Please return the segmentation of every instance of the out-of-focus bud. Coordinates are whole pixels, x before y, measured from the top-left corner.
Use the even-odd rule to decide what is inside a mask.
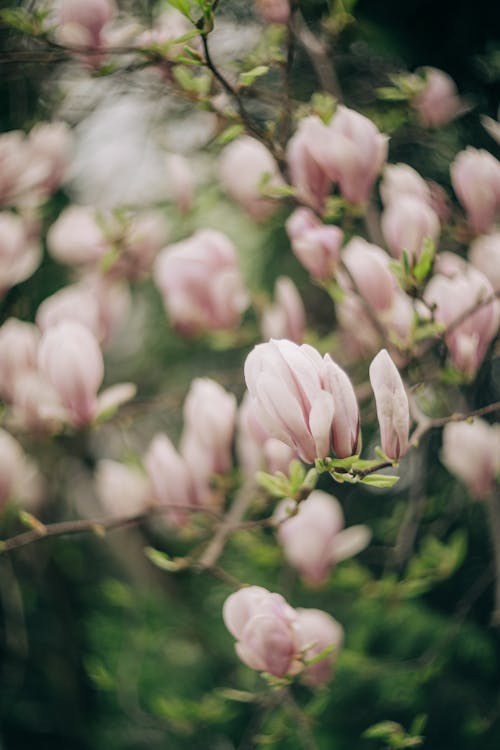
[[[219,166],[219,175],[223,186],[230,196],[237,202],[257,221],[264,221],[278,208],[279,202],[262,196],[262,188],[264,184],[273,188],[279,187],[284,184],[279,172],[276,162],[271,154],[265,146],[255,139],[249,136],[244,136],[237,139],[224,148],[221,154]]]
[[[384,349],[379,352],[370,365],[369,372],[370,381],[375,395],[377,414],[381,436],[381,447],[386,456],[393,460],[397,460],[407,452],[409,445],[409,429],[410,419],[408,398],[399,372],[387,351]]]
[[[491,234],[478,237],[472,244],[469,251],[469,259],[473,266],[485,275],[490,282],[494,291],[499,293],[500,289],[500,232],[496,232]]]
[[[61,185],[69,166],[73,144],[73,139],[70,127],[64,122],[54,122],[50,123],[39,123],[32,128],[29,135],[29,143],[34,159],[44,159],[48,164],[46,176],[40,186],[44,192],[50,194]]]
[[[56,37],[59,42],[71,48],[88,48],[92,50],[98,50],[105,47],[105,37],[103,33],[104,27],[114,16],[116,12],[116,7],[113,0],[60,0],[56,8]],[[101,56],[92,55],[89,59],[89,64],[98,64],[102,61]]]
[[[270,23],[285,24],[288,22],[290,15],[290,5],[289,0],[255,0],[255,6],[256,10],[264,20]]]
[[[306,326],[305,309],[299,293],[293,281],[288,277],[279,277],[276,282],[274,304],[264,311],[261,322],[262,335],[264,339],[277,338],[287,338],[299,344],[303,342]]]
[[[299,346],[287,340],[272,340],[265,344],[257,345],[248,356],[245,363],[245,380],[252,399],[256,418],[271,435],[295,449],[302,460],[312,464],[316,458],[325,458],[333,449],[337,457],[345,457],[355,454],[359,443],[359,411],[352,386],[345,372],[326,355],[323,359],[316,350],[307,345]]]
[[[314,139],[317,127],[322,124],[321,120],[315,116],[311,116],[300,121],[298,129],[288,143],[286,155],[291,181],[297,192],[297,198],[305,204],[320,212],[324,209],[326,198],[331,190],[331,180],[327,175],[321,165],[312,155],[311,144]]]
[[[103,338],[100,325],[99,306],[97,300],[90,289],[80,284],[75,284],[63,288],[45,299],[39,307],[36,316],[36,321],[41,330],[45,331],[52,327],[68,320],[77,321],[90,330],[93,335],[99,340]]]
[[[441,456],[441,460],[449,471],[464,482],[472,496],[476,499],[486,499],[493,490],[496,478],[500,470],[500,425],[492,425],[482,419],[475,417],[473,423],[462,422],[446,424],[443,430],[443,440]]]
[[[387,164],[383,173],[383,179],[380,185],[380,192],[382,200],[385,206],[389,205],[393,199],[397,199],[404,195],[405,196],[409,195],[419,199],[426,203],[430,204],[431,197],[430,188],[426,182],[415,169],[404,163]]]
[[[434,275],[424,291],[424,301],[435,308],[435,320],[451,330],[444,336],[454,367],[470,379],[474,376],[483,360],[489,345],[496,334],[500,323],[500,303],[494,298],[487,304],[480,304],[484,300],[493,296],[493,290],[489,281],[480,271],[467,264],[466,268],[452,276]],[[462,322],[454,323],[463,316]]]
[[[500,207],[500,162],[490,153],[485,150],[469,147],[460,152],[452,163],[450,169],[453,188],[466,212],[469,223],[476,233],[487,232],[492,226],[497,218]]]
[[[9,212],[0,212],[0,297],[13,286],[23,281],[32,275],[39,265],[41,260],[41,249],[38,243],[30,238],[22,219],[18,216]]]
[[[53,258],[62,263],[73,265],[84,264],[88,265],[97,263],[112,247],[112,243],[105,235],[94,208],[83,206],[71,206],[64,210],[49,230],[47,236],[47,243],[48,249]]]
[[[132,517],[147,511],[152,499],[152,489],[147,477],[140,470],[110,459],[103,459],[98,462],[95,479],[97,494],[103,507],[111,516],[122,517]]]
[[[43,488],[42,480],[37,467],[25,454],[20,444],[6,430],[0,429],[0,511],[9,500],[14,500],[24,507],[33,508],[40,501]]]
[[[182,509],[195,503],[190,471],[184,458],[179,454],[165,434],[157,434],[153,439],[144,457],[143,462],[152,485],[155,498],[160,505],[170,509],[168,513],[168,519],[174,524],[182,524],[186,519],[186,512]]]
[[[441,127],[454,119],[464,110],[464,106],[459,97],[456,86],[452,78],[444,71],[431,67],[424,68],[425,78],[425,85],[412,100],[412,105],[415,109],[419,119],[424,126],[434,128]]]
[[[12,318],[9,318],[0,328],[0,396],[10,402],[13,398],[15,383],[23,373],[36,371],[37,367],[38,346],[40,337],[39,332],[35,325]]]
[[[333,496],[316,489],[298,506],[296,515],[288,516],[295,506],[294,501],[286,500],[282,501],[276,510],[277,536],[288,562],[300,572],[306,582],[312,585],[318,585],[324,582],[335,564],[355,555],[366,547],[370,539],[369,527],[359,525],[344,529],[344,516],[339,502]]]
[[[149,272],[159,251],[164,247],[169,235],[169,225],[164,215],[158,211],[151,210],[136,214],[127,221],[123,236],[120,243],[120,256],[112,268],[112,276],[117,277],[125,277],[129,279],[137,279]]]
[[[67,321],[48,329],[43,335],[40,343],[38,359],[40,371],[55,389],[73,424],[78,427],[90,423],[97,412],[97,400],[96,395],[103,378],[104,368],[101,351],[95,338],[86,327],[75,321]]]
[[[317,662],[306,667],[301,674],[301,680],[311,686],[318,686],[323,685],[331,679],[333,665],[343,644],[344,636],[343,628],[335,619],[322,610],[298,608],[296,612],[297,620],[297,628],[302,655],[305,662],[313,659],[326,650],[332,650]]]
[[[28,370],[19,374],[15,381],[12,398],[12,412],[11,421],[17,428],[31,432],[37,433],[56,432],[67,420],[67,414],[54,387],[39,372]]]
[[[411,262],[418,260],[422,252],[425,240],[429,238],[436,244],[440,233],[440,223],[437,215],[431,207],[419,198],[409,195],[403,195],[399,198],[393,197],[390,203],[383,213],[381,219],[381,227],[384,237],[391,252],[396,258],[400,258],[405,250]]]
[[[216,382],[208,378],[196,378],[192,383],[184,405],[184,428],[181,444],[181,451],[184,455],[183,445],[187,442],[195,442],[199,452],[198,461],[208,463],[211,473],[225,473],[232,467],[231,446],[235,427],[237,406],[235,396],[227,391]],[[191,470],[196,471],[194,465]]]
[[[292,245],[293,252],[306,269],[315,277],[319,279],[330,279],[334,276],[340,256],[340,249],[343,238],[343,232],[337,227],[322,224],[310,210],[305,208],[298,208],[289,218],[286,223],[286,229]]]
[[[173,153],[166,155],[166,162],[167,178],[169,183],[168,188],[168,195],[180,212],[184,214],[190,211],[193,202],[195,187],[195,176],[189,160],[184,155]]]
[[[311,140],[309,146],[313,157],[332,181],[338,183],[340,191],[345,199],[354,204],[363,203],[368,200],[375,180],[381,171],[387,156],[388,138],[379,132],[373,122],[359,113],[340,104],[328,126],[317,120],[310,129]]]
[[[20,131],[11,131],[0,135],[0,206],[13,206],[28,193],[35,189],[46,180],[50,172],[50,165],[47,159],[34,158],[33,151],[24,133]]]
[[[339,282],[347,289],[351,289],[354,281],[356,291],[370,306],[373,310],[379,312],[390,307],[395,293],[396,281],[389,267],[389,256],[379,247],[368,242],[360,237],[353,237],[342,252],[342,258],[351,278],[344,273],[339,274]]]
[[[189,238],[164,249],[157,258],[154,274],[155,281],[163,295],[164,303],[173,325],[183,335],[195,335],[205,331],[228,330],[238,325],[242,313],[248,305],[248,298],[238,266],[235,249],[231,241],[223,234],[214,230],[200,230]]]
[[[236,651],[239,657],[245,664],[253,669],[267,672],[281,678],[287,674],[295,674],[301,670],[300,655],[300,643],[295,627],[296,613],[287,603],[282,596],[257,586],[251,586],[240,590],[226,598],[223,609],[223,617],[226,627],[237,640]]]

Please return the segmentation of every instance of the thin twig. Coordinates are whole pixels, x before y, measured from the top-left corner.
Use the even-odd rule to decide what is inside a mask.
[[[292,21],[292,27],[299,42],[309,57],[313,66],[321,86],[324,91],[333,95],[338,101],[342,101],[342,91],[334,68],[328,54],[328,50],[324,42],[314,35],[309,28],[301,12],[298,10],[293,14]]]
[[[227,539],[229,535],[239,528],[239,524],[242,519],[254,496],[255,490],[255,486],[253,482],[246,482],[240,489],[237,494],[234,502],[230,508],[224,520],[220,525],[204,553],[200,558],[198,563],[201,568],[213,568],[224,548]]]
[[[445,417],[439,418],[430,418],[421,412],[414,399],[410,399],[412,410],[417,422],[417,426],[410,438],[410,443],[413,447],[417,446],[423,435],[431,429],[441,427],[449,423],[465,421],[474,417],[478,417],[498,411],[500,411],[500,401],[485,406],[472,411],[466,414],[460,413],[454,413]]]

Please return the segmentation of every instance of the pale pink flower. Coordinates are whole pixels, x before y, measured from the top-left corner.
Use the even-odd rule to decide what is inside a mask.
[[[262,196],[264,182],[269,187],[279,187],[284,184],[275,159],[265,146],[257,140],[249,136],[242,136],[225,147],[221,153],[219,165],[219,174],[222,185],[229,195],[246,210],[255,221],[264,221],[280,206],[276,200]]]
[[[380,173],[386,160],[388,147],[388,138],[379,132],[373,122],[361,114],[340,104],[329,125],[325,125],[318,119],[310,129],[310,141],[309,148],[314,159],[332,181],[338,184],[342,196],[348,201],[354,204],[364,203],[368,200],[375,180]]]
[[[68,421],[68,415],[60,400],[57,391],[40,372],[29,369],[23,372],[17,376],[14,386],[11,405],[11,421],[14,426],[22,430],[37,433],[57,432],[63,424]]]
[[[57,41],[65,46],[81,51],[89,51],[85,58],[90,66],[98,66],[104,61],[104,54],[95,54],[99,51],[104,51],[107,45],[105,27],[114,18],[117,9],[113,0],[60,0],[56,6],[56,20],[57,26],[55,32]]]
[[[39,243],[29,236],[26,226],[18,215],[8,212],[0,212],[0,297],[13,286],[29,278],[39,266],[42,255]]]
[[[340,257],[340,250],[343,238],[343,233],[338,227],[322,224],[310,209],[299,208],[289,217],[286,223],[286,229],[292,245],[293,252],[305,268],[315,277],[319,279],[330,279],[334,276]]]
[[[165,434],[157,434],[153,439],[144,457],[143,462],[152,485],[155,498],[160,505],[170,509],[168,513],[168,519],[174,524],[182,524],[187,518],[184,508],[195,504],[194,492],[190,469],[185,460],[178,452]]]
[[[190,212],[194,198],[196,180],[194,171],[189,161],[185,156],[175,153],[166,154],[166,166],[168,185],[168,196],[180,212],[184,214]]]
[[[255,670],[267,672],[281,678],[287,674],[295,674],[301,669],[300,656],[300,642],[295,628],[296,614],[281,595],[273,593],[256,585],[239,590],[227,598],[223,607],[223,617],[226,627],[237,640],[236,651],[240,659],[248,666]]]
[[[0,135],[0,206],[13,206],[34,190],[46,180],[50,173],[50,162],[46,159],[36,158],[28,139],[22,131],[11,131]]]
[[[305,662],[312,660],[327,649],[332,649],[326,656],[315,663],[305,667],[301,674],[301,680],[311,686],[318,686],[323,685],[331,679],[333,665],[343,644],[344,634],[342,626],[332,617],[322,610],[297,608],[296,612],[297,620],[297,629],[302,656]]]
[[[111,238],[106,236],[103,223],[99,221],[98,212],[93,208],[85,206],[71,206],[62,212],[56,221],[50,228],[47,235],[47,243],[48,249],[53,258],[62,263],[72,265],[94,265],[108,252],[113,248]]]
[[[487,232],[495,222],[500,208],[500,162],[490,153],[484,150],[468,147],[459,153],[451,165],[450,169],[453,188],[466,212],[469,223],[476,233]]]
[[[409,431],[410,419],[408,398],[399,372],[387,351],[384,349],[379,352],[370,365],[369,372],[370,381],[375,395],[377,414],[381,436],[381,444],[382,450],[389,459],[397,460],[407,452],[409,445]]]
[[[491,283],[492,287],[495,292],[500,292],[500,232],[495,232],[488,235],[484,235],[477,238],[471,245],[469,251],[469,259],[473,266],[485,275]]]
[[[449,471],[465,483],[473,497],[477,499],[486,499],[494,489],[496,478],[500,471],[500,424],[493,425],[480,418],[475,417],[472,423],[465,422],[449,423],[443,428],[441,460]]]
[[[261,322],[262,335],[264,339],[277,338],[287,338],[299,344],[303,342],[306,327],[305,308],[297,288],[294,283],[289,277],[281,276],[276,280],[274,301],[272,305],[264,310]]]
[[[157,210],[150,210],[135,214],[126,221],[122,237],[120,239],[120,254],[117,260],[113,265],[111,271],[113,277],[123,277],[134,280],[144,277],[151,269],[156,257],[168,240],[170,231],[169,225],[163,213]]]
[[[323,124],[317,116],[310,116],[301,120],[297,130],[288,143],[286,155],[291,183],[295,187],[298,200],[319,212],[323,211],[326,199],[331,189],[331,179],[324,171],[321,161],[319,162],[313,157],[312,144],[316,136],[317,127]]]
[[[430,205],[431,199],[431,192],[428,184],[415,169],[404,163],[388,164],[384,167],[383,178],[380,185],[380,195],[385,206],[389,205],[392,200],[408,195],[417,198]]]
[[[255,416],[252,401],[248,392],[244,396],[238,412],[238,427],[236,447],[240,465],[247,476],[253,478],[261,468],[273,473],[280,471],[287,475],[291,460],[298,458],[297,453],[287,444],[270,436]]]
[[[10,501],[16,501],[23,507],[29,509],[34,507],[39,503],[43,490],[43,482],[36,464],[28,458],[18,441],[9,433],[0,428],[0,511]]]
[[[99,305],[95,296],[89,288],[80,284],[74,284],[62,288],[42,302],[37,311],[36,323],[43,332],[60,323],[70,320],[77,321],[90,330],[98,340],[102,340]]]
[[[270,23],[282,24],[286,24],[290,16],[290,4],[289,0],[255,0],[255,6],[256,10],[264,20]]]
[[[228,330],[238,325],[242,313],[248,305],[248,297],[238,265],[235,249],[230,239],[223,234],[214,230],[199,230],[188,239],[165,248],[158,256],[154,272],[155,281],[163,296],[165,307],[176,330],[185,335],[195,335],[205,331]]]
[[[300,572],[306,582],[312,585],[318,585],[326,580],[332,568],[339,562],[355,555],[366,547],[370,539],[369,528],[361,524],[344,529],[344,516],[340,504],[335,498],[320,490],[314,490],[307,499],[299,504],[295,515],[289,515],[295,506],[295,502],[287,500],[282,501],[277,508],[274,517],[277,524],[277,536],[288,562]]]
[[[434,317],[437,322],[450,329],[449,333],[445,333],[445,339],[454,367],[469,378],[474,376],[482,362],[488,347],[498,330],[500,322],[500,303],[493,298],[488,304],[479,304],[484,300],[493,296],[493,290],[489,281],[482,273],[467,263],[465,269],[447,277],[439,274],[433,276],[425,290],[424,301],[435,308]],[[456,323],[461,317],[465,316],[461,322]]]
[[[272,340],[268,343],[257,345],[248,356],[245,363],[245,380],[252,399],[256,418],[272,436],[292,447],[304,461],[311,463],[317,458],[325,458],[333,450],[338,457],[345,457],[355,454],[359,444],[359,412],[354,391],[346,373],[326,354],[323,359],[316,350],[306,344],[299,346],[288,340]]]
[[[437,215],[428,203],[424,202],[421,198],[409,195],[402,195],[398,198],[394,197],[382,213],[381,222],[381,229],[390,251],[396,258],[400,258],[405,250],[411,262],[418,261],[422,252],[425,240],[430,239],[436,244],[440,233],[440,223]]]
[[[391,306],[397,285],[395,278],[389,269],[389,257],[386,252],[379,247],[366,241],[361,236],[352,238],[342,251],[342,259],[350,275],[343,272],[339,274],[339,281],[345,289],[352,289],[364,299],[374,311],[379,312],[385,310]]]
[[[61,185],[70,165],[73,145],[73,138],[71,128],[64,122],[44,122],[36,124],[29,133],[29,145],[33,159],[44,160],[47,164],[47,173],[40,186],[45,194],[50,194]]]
[[[425,67],[424,71],[425,75],[425,85],[412,101],[412,105],[417,112],[419,118],[423,125],[434,128],[441,127],[457,117],[465,109],[459,97],[456,86],[452,78],[444,71],[431,67]]]
[[[121,517],[132,517],[145,512],[151,504],[152,498],[152,488],[147,477],[140,469],[109,459],[103,459],[98,462],[95,477],[97,495],[105,511],[112,516]]]
[[[40,333],[35,325],[12,318],[9,318],[0,328],[0,394],[6,401],[12,401],[16,382],[23,373],[36,371],[37,367],[38,346],[40,337]]]

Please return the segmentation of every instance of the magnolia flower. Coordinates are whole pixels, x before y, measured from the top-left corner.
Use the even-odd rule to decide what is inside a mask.
[[[155,282],[162,292],[165,306],[174,327],[183,335],[194,335],[204,331],[225,330],[230,329],[237,325],[241,315],[248,305],[248,298],[238,266],[235,249],[231,241],[223,234],[214,230],[200,230],[187,239],[164,249],[157,258],[154,273]]]
[[[268,343],[257,345],[248,356],[245,363],[245,378],[257,419],[270,434],[295,449],[302,460],[311,463],[317,458],[325,458],[333,449],[337,457],[345,457],[355,454],[359,445],[359,412],[353,388],[346,373],[327,355],[322,359],[318,352],[308,345],[299,346],[288,340],[272,340]]]
[[[40,333],[35,325],[12,318],[9,318],[0,328],[0,394],[7,402],[12,400],[16,383],[23,373],[36,371],[37,367],[38,346],[40,337]]]
[[[36,319],[37,324],[41,330],[45,331],[58,324],[70,320],[75,320],[90,330],[93,335],[99,340],[103,339],[100,323],[99,305],[96,297],[89,288],[79,284],[75,284],[64,287],[44,300],[37,310]]]
[[[249,136],[242,136],[226,146],[221,155],[219,165],[220,180],[227,193],[248,212],[253,219],[260,221],[267,219],[278,207],[278,202],[262,196],[262,187],[265,180],[268,187],[278,187],[283,185],[283,180],[280,176],[278,166],[274,158],[265,146],[257,140]]]
[[[457,195],[467,214],[468,220],[473,230],[477,233],[487,232],[492,226],[497,218],[500,207],[500,162],[490,153],[482,149],[480,150],[468,147],[457,155],[450,168],[452,184]]]
[[[145,512],[151,503],[152,489],[146,475],[138,469],[110,459],[103,459],[98,462],[95,479],[97,494],[103,507],[111,516],[124,517],[133,517]]]
[[[0,212],[0,297],[13,286],[23,281],[32,275],[41,262],[41,249],[39,243],[31,238],[22,220],[18,215],[8,212]]]
[[[381,436],[382,449],[386,456],[393,460],[397,460],[407,452],[409,445],[409,429],[410,419],[408,398],[401,377],[388,352],[384,349],[379,352],[370,365],[369,372],[370,381],[375,395],[376,407]]]
[[[465,422],[449,423],[443,429],[441,460],[449,471],[464,482],[472,496],[477,499],[486,499],[493,490],[496,478],[500,470],[500,425],[493,425],[480,418],[475,417],[472,423]]]
[[[343,238],[343,232],[337,227],[322,224],[310,209],[299,208],[289,217],[286,223],[286,229],[292,245],[293,252],[305,268],[315,277],[319,279],[328,279],[334,276],[340,257],[340,249]]]
[[[168,519],[174,524],[182,524],[186,518],[186,513],[182,508],[195,504],[193,486],[189,467],[184,459],[176,450],[168,437],[164,434],[157,434],[153,439],[144,457],[143,461],[147,474],[152,486],[154,498],[160,505],[170,509],[168,513]]]
[[[424,67],[425,79],[425,85],[414,98],[412,103],[422,124],[429,127],[436,128],[441,127],[457,117],[464,108],[460,99],[453,79],[443,71],[432,67]]]
[[[31,508],[39,503],[43,487],[42,479],[35,463],[28,458],[17,440],[4,430],[0,428],[0,511],[10,499],[17,501],[24,507]]]
[[[273,593],[259,586],[250,586],[230,595],[223,605],[223,617],[226,627],[237,640],[236,651],[241,660],[252,669],[268,672],[278,678],[303,672],[305,681],[311,684],[321,684],[329,679],[331,666],[343,639],[342,627],[327,614],[316,610],[294,610],[281,595]],[[318,655],[328,647],[332,647],[332,653],[325,655],[325,665],[321,659],[317,665],[305,666],[304,662]],[[324,668],[315,669],[318,665]]]
[[[321,163],[314,158],[312,145],[318,126],[323,125],[318,117],[310,116],[300,121],[298,129],[288,143],[286,154],[291,183],[295,187],[297,197],[301,202],[320,212],[324,210],[326,198],[330,192],[332,180],[325,172]]]
[[[240,406],[238,417],[237,450],[240,465],[247,476],[252,479],[258,470],[264,469],[272,473],[280,472],[287,474],[292,460],[298,457],[294,449],[285,443],[271,436],[263,427],[255,416],[250,395],[247,391]]]
[[[366,241],[360,237],[353,237],[342,251],[342,259],[351,276],[344,273],[339,273],[339,281],[345,289],[350,289],[355,285],[355,291],[367,302],[374,311],[381,312],[391,306],[397,285],[394,277],[389,268],[389,256],[379,247]]]
[[[380,186],[380,195],[385,206],[389,205],[393,200],[397,200],[402,196],[411,196],[420,200],[430,205],[431,201],[431,191],[429,186],[416,170],[404,163],[388,164],[384,167],[383,177]]]
[[[411,262],[417,261],[422,253],[425,241],[429,239],[436,243],[440,233],[440,223],[437,215],[428,203],[424,202],[421,198],[410,195],[402,195],[398,197],[394,197],[382,214],[381,221],[381,229],[390,251],[396,258],[400,258],[405,250]]]
[[[309,148],[314,159],[330,180],[338,184],[342,196],[348,201],[355,204],[363,203],[368,200],[375,180],[381,171],[387,156],[388,138],[379,132],[373,122],[359,113],[340,104],[328,126],[324,125],[318,118],[310,128],[310,139]]]
[[[105,26],[112,20],[116,13],[116,7],[113,0],[60,0],[56,6],[56,39],[62,44],[75,49],[87,48],[94,50],[94,54],[89,54],[86,59],[91,66],[101,65],[104,56],[95,54],[96,50],[105,49],[106,43]]]
[[[289,515],[297,505],[291,500],[283,500],[277,508],[274,516],[277,526],[277,537],[283,548],[285,557],[290,564],[298,570],[308,584],[315,585],[321,584],[327,577],[331,569],[335,564],[356,554],[366,547],[370,539],[370,532],[367,526],[359,525],[344,529],[344,516],[339,502],[332,496],[319,490],[314,490],[307,499],[299,503],[296,515]]]
[[[190,211],[193,203],[195,187],[195,175],[192,167],[188,159],[183,155],[174,153],[166,154],[166,167],[168,183],[168,195],[180,212],[184,214]]]
[[[286,24],[290,16],[290,4],[289,0],[255,0],[255,7],[257,11],[262,17],[266,21],[270,23]]]
[[[42,122],[35,125],[29,133],[29,146],[35,160],[44,160],[47,165],[46,174],[39,187],[44,193],[50,194],[61,185],[69,167],[73,145],[73,138],[71,128],[64,122],[54,122],[48,123]]]
[[[473,266],[485,275],[490,282],[495,292],[500,292],[500,231],[495,233],[479,236],[471,245],[469,251],[469,259]]]
[[[55,260],[65,264],[74,265],[86,264],[91,265],[97,262],[108,252],[112,249],[112,240],[107,235],[95,209],[87,206],[71,206],[62,212],[56,221],[50,228],[47,235],[47,245],[49,252]]]
[[[426,304],[435,308],[434,316],[436,321],[450,330],[445,333],[445,339],[454,367],[469,378],[474,376],[483,360],[489,345],[496,334],[500,323],[500,304],[493,296],[493,290],[487,278],[472,266],[458,262],[456,266],[456,272],[448,277],[440,274],[434,275],[425,289],[424,298]],[[487,304],[478,304],[490,297],[492,301]]]
[[[299,344],[303,341],[306,325],[304,304],[294,283],[289,277],[282,276],[277,279],[275,286],[275,302],[263,312],[261,323],[262,334],[264,339],[275,338],[287,338]]]

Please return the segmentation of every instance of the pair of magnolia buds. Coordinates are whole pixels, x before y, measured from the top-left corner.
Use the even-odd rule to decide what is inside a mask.
[[[333,452],[337,458],[344,458],[360,453],[361,442],[359,409],[353,387],[347,375],[327,354],[323,357],[312,347],[306,344],[299,345],[284,339],[257,345],[247,358],[245,365],[245,377],[255,418],[274,437],[293,448],[301,459],[309,464],[327,457]],[[383,452],[393,462],[405,454],[409,446],[409,403],[401,377],[388,352],[383,348],[370,364],[370,380],[375,396]]]

